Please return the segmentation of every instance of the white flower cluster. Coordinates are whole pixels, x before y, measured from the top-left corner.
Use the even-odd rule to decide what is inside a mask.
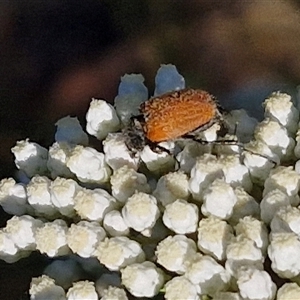
[[[48,150],[28,140],[20,141],[12,150],[22,183],[10,178],[0,181],[0,204],[5,211],[13,216],[0,231],[0,259],[12,263],[36,250],[56,259],[47,268],[42,276],[32,280],[29,292],[31,299],[128,299],[134,297],[154,297],[160,293],[167,299],[224,299],[273,300],[300,299],[300,159],[300,135],[299,112],[295,107],[290,96],[279,92],[273,93],[265,102],[265,119],[259,123],[242,111],[236,111],[225,117],[231,135],[235,132],[245,144],[227,142],[202,144],[195,141],[177,140],[159,144],[168,151],[153,152],[149,146],[134,156],[126,146],[124,128],[131,116],[139,114],[138,106],[149,98],[141,75],[125,75],[121,80],[114,107],[103,100],[92,100],[87,116],[87,132],[103,142],[103,153],[88,146],[88,137],[76,118],[67,117],[57,122],[55,142]],[[172,65],[163,65],[157,73],[155,95],[185,88],[184,79]],[[216,138],[217,124],[200,135],[209,142]],[[284,283],[279,289],[273,273],[281,278]],[[87,274],[96,281],[91,282],[84,279]]]

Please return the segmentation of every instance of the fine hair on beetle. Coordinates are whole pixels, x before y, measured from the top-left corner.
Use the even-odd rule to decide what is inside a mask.
[[[239,149],[264,158],[276,164],[273,160],[266,156],[246,148],[244,144],[235,139],[222,139],[225,135],[229,133],[229,127],[224,118],[226,113],[213,96],[203,90],[185,89],[164,94],[158,97],[153,97],[140,105],[140,114],[136,116],[132,116],[123,131],[125,138],[125,143],[133,158],[148,145],[153,152],[160,153],[165,152],[168,154],[173,155],[170,150],[163,147],[159,143],[173,140],[186,139],[191,140],[203,145],[220,145],[237,146]],[[222,138],[213,141],[209,141],[196,137],[202,132],[216,124],[220,126],[217,132],[217,136]]]

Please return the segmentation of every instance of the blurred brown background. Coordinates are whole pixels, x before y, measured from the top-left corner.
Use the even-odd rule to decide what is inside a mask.
[[[187,86],[205,89],[216,96],[225,108],[246,108],[251,115],[260,119],[262,115],[261,101],[271,92],[278,89],[296,94],[296,87],[300,82],[300,2],[295,0],[277,1],[234,1],[168,0],[163,1],[145,0],[51,0],[47,1],[31,0],[2,0],[0,4],[0,95],[1,106],[0,127],[0,178],[12,176],[14,172],[13,158],[10,149],[18,140],[28,138],[48,148],[53,141],[56,120],[66,115],[78,116],[84,126],[84,116],[92,96],[102,98],[112,103],[121,77],[125,73],[142,73],[151,92],[154,86],[154,76],[161,63],[173,63],[186,79]],[[20,291],[26,290],[33,271],[22,273],[28,267],[10,267],[0,264],[0,299],[19,299]],[[6,283],[8,269],[12,278],[19,278],[16,285],[11,286]],[[1,227],[6,223],[3,217]],[[31,264],[24,260],[25,266]]]

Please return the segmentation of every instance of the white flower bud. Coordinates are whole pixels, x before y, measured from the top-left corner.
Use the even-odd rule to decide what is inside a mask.
[[[187,270],[185,274],[186,278],[198,288],[198,294],[207,294],[210,296],[212,296],[219,291],[224,291],[228,289],[230,278],[229,274],[222,265],[218,264],[212,257],[205,255],[203,256],[199,256],[190,266]]]
[[[198,140],[203,141],[213,142],[216,141],[218,138],[218,132],[220,129],[220,124],[218,124],[217,122],[205,130],[199,129],[199,132],[197,132],[197,128],[195,132]],[[213,148],[212,146],[218,146],[218,144],[214,145],[207,144],[206,146],[205,144],[201,146],[206,149],[208,150],[203,152],[206,153],[210,151],[207,151]]]
[[[175,143],[171,141],[166,141],[168,142],[163,142],[159,143],[159,146],[163,148],[167,150],[167,151],[163,151],[163,149],[161,151],[157,152],[152,151],[148,145],[144,147],[144,148],[140,155],[141,160],[144,162],[149,171],[154,173],[157,174],[162,174],[168,172],[172,170],[175,164],[175,160],[173,155],[169,155],[168,151],[171,152],[172,153],[175,147]]]
[[[229,219],[232,214],[234,205],[237,201],[237,198],[232,187],[227,183],[220,179],[216,179],[203,193],[203,204],[201,208],[202,213],[206,216],[212,215],[218,217],[222,219]]]
[[[83,182],[98,183],[103,183],[108,181],[111,174],[111,171],[107,164],[106,165],[104,154],[99,152],[92,148],[88,147],[84,147],[78,144],[71,152],[69,157],[67,159],[67,167],[76,175],[79,180]]]
[[[103,226],[110,236],[125,236],[129,235],[130,231],[130,229],[125,222],[123,217],[120,211],[117,210],[113,210],[105,214],[103,221]]]
[[[27,213],[30,208],[30,207],[27,201],[27,196],[25,187],[21,184],[17,184],[15,180],[12,178],[5,178],[0,181],[0,204],[5,212],[12,215],[22,215]]]
[[[51,182],[47,177],[43,176],[34,176],[31,180],[27,186],[28,202],[34,209],[37,213],[48,218],[53,218],[57,216],[58,212],[52,202],[51,196],[50,185],[51,187]]]
[[[269,118],[277,121],[283,126],[287,128],[287,129],[291,135],[295,134],[297,128],[297,124],[299,120],[299,112],[293,104],[291,96],[287,94],[278,92],[273,92],[270,97],[265,100],[263,104],[265,110],[264,114],[265,118]]]
[[[256,183],[262,186],[264,182],[269,175],[270,171],[274,168],[275,164],[279,164],[280,160],[277,154],[273,153],[269,147],[264,142],[259,140],[251,141],[244,146],[244,163],[250,172],[253,183]]]
[[[122,215],[125,222],[129,227],[141,233],[146,236],[151,236],[151,230],[154,226],[160,214],[160,212],[157,205],[157,201],[155,197],[141,192],[138,192],[131,196],[126,202],[122,210]]]
[[[20,251],[20,249],[15,245],[13,241],[10,237],[9,234],[2,229],[0,229],[0,259],[3,260],[8,263],[13,263],[17,261],[23,257],[27,256],[32,252],[30,251]]]
[[[249,193],[252,189],[252,182],[250,176],[250,174],[246,166],[241,164],[240,160],[240,156],[236,155],[227,155],[222,157],[221,156],[220,162],[222,165],[222,169],[224,173],[225,178],[225,182],[229,183],[232,187],[242,186]]]
[[[115,171],[110,180],[112,188],[112,194],[120,203],[125,203],[129,197],[133,195],[136,191],[148,193],[150,192],[150,186],[148,185],[146,176],[142,173],[139,173],[134,170],[126,165]]]
[[[98,224],[100,223],[94,222],[81,221],[76,224],[72,224],[68,231],[67,236],[67,241],[68,245],[73,252],[83,257],[87,258],[93,256],[97,246],[100,241],[104,240],[106,234],[103,228]]]
[[[252,267],[246,267],[240,269],[238,273],[237,286],[238,284],[239,291],[243,299],[254,300],[271,300],[275,299],[276,291],[277,289],[275,284],[272,280],[269,274],[265,271],[259,270]]]
[[[162,94],[164,94],[171,91],[180,90],[185,88],[185,80],[183,76],[179,74],[177,70],[176,66],[175,66],[171,64],[162,64],[158,70],[155,79],[155,87],[154,96],[158,96]]]
[[[288,197],[285,193],[280,190],[275,188],[276,189],[272,190],[265,195],[261,201],[260,205],[261,213],[261,219],[267,224],[269,224],[272,220],[277,211],[282,207],[284,207],[290,205],[290,198],[292,197]]]
[[[127,147],[125,143],[124,135],[121,133],[109,133],[105,140],[103,142],[103,150],[105,154],[105,160],[110,167],[115,171],[119,169],[123,166],[126,165],[134,170],[138,170],[139,161],[139,157],[132,157],[130,151]]]
[[[195,164],[197,159],[202,155],[205,153],[209,153],[209,151],[206,151],[206,146],[211,146],[209,145],[201,145],[200,143],[190,140],[192,141],[188,140],[187,141],[183,141],[184,143],[184,147],[182,151],[180,151],[176,157],[176,159],[179,164],[179,170],[189,175],[191,171]]]
[[[265,254],[267,249],[268,243],[268,230],[266,226],[263,222],[256,219],[250,216],[247,216],[242,219],[241,218],[239,222],[235,227],[235,231],[236,235],[242,235],[251,240],[254,241],[255,244],[257,248],[261,249],[262,253]]]
[[[124,237],[117,237],[107,238],[102,242],[100,242],[96,250],[95,254],[100,262],[106,266],[109,270],[113,271],[117,271],[126,266],[135,263],[141,262],[145,260],[145,255],[142,249],[140,244],[135,241],[129,239],[129,238],[122,236]]]
[[[187,277],[181,276],[177,276],[179,277],[174,277],[169,281],[165,284],[165,294],[164,296],[166,300],[177,300],[181,298],[183,299],[196,300],[200,300],[200,298],[197,292],[197,287],[186,278]]]
[[[200,221],[198,229],[198,246],[200,250],[204,253],[212,256],[216,259],[220,261],[225,259],[225,255],[227,247],[233,237],[233,231],[231,226],[224,221],[212,216],[207,217],[209,218],[204,218]]]
[[[192,168],[190,176],[189,184],[189,188],[193,196],[196,201],[202,201],[202,194],[205,189],[210,186],[213,181],[217,178],[223,178],[224,174],[221,165],[216,156],[209,154],[205,154],[197,159],[195,166]]]
[[[88,300],[86,299],[93,300],[97,300],[99,299],[94,285],[94,282],[84,281],[77,281],[79,282],[74,282],[72,287],[67,291],[67,300]]]
[[[294,153],[295,142],[289,135],[287,129],[278,123],[267,118],[256,127],[255,132],[255,139],[263,141],[281,160],[288,161],[294,157]]]
[[[187,175],[180,171],[176,172],[169,173],[159,178],[155,189],[153,192],[153,194],[160,203],[164,206],[168,204],[172,203],[177,199],[182,199],[187,200],[190,194],[188,184],[188,179]]]
[[[121,122],[124,124],[128,123],[129,119],[133,116],[139,115],[140,113],[139,108],[141,103],[148,99],[148,90],[144,83],[144,77],[140,74],[126,74],[121,77],[121,82],[118,89],[118,95],[115,97],[114,102],[117,113],[120,118]]]
[[[223,156],[235,156],[239,158],[240,160],[241,152],[241,148],[238,144],[238,141],[236,135],[233,135],[227,134],[223,137],[217,138],[218,142],[214,145],[213,143],[212,145],[213,147],[211,152],[213,151],[218,157]]]
[[[37,174],[43,175],[47,173],[47,169],[48,151],[36,143],[30,142],[27,138],[26,140],[18,141],[16,145],[11,150],[15,157],[15,163],[17,168],[25,172],[28,177],[31,177]]]
[[[271,267],[275,273],[277,273],[280,277],[287,278],[292,278],[300,274],[300,242],[298,236],[294,233],[272,233],[270,237],[271,242],[268,248],[268,253],[269,257],[272,262]]]
[[[196,254],[197,248],[195,242],[191,239],[190,239],[183,235],[177,235],[173,236],[169,236],[165,239],[160,242],[157,246],[156,253],[158,263],[168,270],[172,272],[176,272],[178,274],[184,274]]]
[[[272,233],[287,232],[293,232],[296,234],[300,237],[300,212],[299,208],[293,207],[292,208],[289,204],[288,206],[283,206],[277,210],[277,211],[272,220],[270,225]]]
[[[243,189],[240,187],[238,187],[234,189],[234,190],[237,200],[236,204],[234,206],[232,215],[228,221],[230,225],[236,225],[239,221],[242,218],[246,216],[252,216],[256,218],[260,218],[260,208],[258,202],[250,195]]]
[[[36,278],[32,278],[29,291],[30,297],[31,300],[45,300],[43,299],[52,300],[66,300],[65,292],[63,288],[62,287],[55,284],[55,280],[46,275],[42,275],[42,276]]]
[[[154,263],[148,261],[144,261],[146,262],[132,264],[128,266],[121,270],[122,283],[134,297],[146,297],[148,298],[153,297],[158,294],[164,283],[164,274],[162,270],[157,267]]]
[[[109,286],[108,289],[104,290],[103,295],[101,298],[101,300],[128,300],[128,298],[124,289],[119,288],[111,286]]]
[[[67,158],[69,155],[72,149],[70,145],[66,143],[54,143],[49,149],[48,159],[47,164],[47,168],[49,169],[52,178],[55,178],[59,176],[70,178],[75,177],[74,175],[67,166]]]
[[[52,222],[46,223],[41,227],[37,229],[35,237],[36,241],[36,247],[40,252],[45,254],[50,257],[66,255],[70,253],[70,250],[67,244],[66,236],[68,229],[66,222],[60,219],[56,219],[56,220]]]
[[[8,220],[6,226],[4,230],[8,233],[9,238],[13,241],[18,248],[22,250],[28,250],[33,251],[36,249],[35,236],[37,229],[43,226],[43,222],[28,215],[24,215],[19,217],[15,216]]]
[[[269,176],[265,182],[264,187],[263,195],[266,195],[269,191],[273,191],[274,189],[278,189],[282,191],[289,196],[294,196],[298,195],[300,187],[300,174],[299,174],[295,171],[294,171],[292,166],[287,167],[283,166],[280,166],[272,170]],[[293,205],[298,205],[300,201],[299,199],[298,202]]]
[[[53,204],[61,214],[70,217],[74,217],[75,213],[74,206],[74,198],[75,196],[81,189],[77,182],[71,179],[67,179],[58,177],[52,182],[51,183],[51,190],[50,188],[51,196],[51,200]]]
[[[109,193],[104,190],[99,188],[92,190],[82,188],[76,195],[74,199],[75,204],[74,208],[79,216],[83,219],[86,219],[90,221],[102,221],[106,213],[116,208],[116,201]]]
[[[241,235],[230,242],[231,243],[227,246],[226,253],[227,259],[225,265],[226,270],[234,277],[238,278],[238,270],[243,266],[252,266],[258,269],[263,270],[263,266],[264,258],[261,251],[255,244],[255,242]]]
[[[163,221],[166,226],[171,230],[178,234],[186,234],[191,233],[196,231],[198,223],[199,217],[199,210],[197,206],[182,199],[179,199],[174,202],[167,205],[164,212],[163,217]]]
[[[88,136],[83,130],[77,118],[78,117],[72,117],[69,116],[62,118],[56,122],[57,129],[56,130],[55,137],[55,141],[59,143],[63,142],[74,145],[80,144],[85,146],[88,145]]]
[[[90,101],[90,106],[88,111],[86,115],[87,124],[86,129],[89,134],[94,136],[101,140],[105,139],[108,134],[109,133],[117,131],[120,127],[120,122],[116,112],[112,105],[111,105],[104,100],[98,100],[93,98],[91,102]]]

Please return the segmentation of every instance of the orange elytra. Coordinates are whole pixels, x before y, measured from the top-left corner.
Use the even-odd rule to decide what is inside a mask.
[[[153,151],[168,151],[159,146],[158,143],[183,137],[187,134],[191,133],[196,130],[205,130],[215,123],[223,120],[218,104],[212,95],[202,90],[194,89],[184,89],[164,94],[160,96],[152,98],[141,104],[140,109],[140,115],[131,117],[129,123],[124,130],[126,138],[125,142],[132,155],[142,151],[145,145],[149,145]]]
[[[196,89],[185,89],[177,91],[171,92],[151,99],[143,103],[140,107],[141,114],[143,115],[145,121],[143,127],[146,138],[152,142],[157,143],[181,137],[199,128],[204,130],[213,125],[216,121],[221,119],[221,113],[219,112],[217,102],[210,94],[205,91]]]

